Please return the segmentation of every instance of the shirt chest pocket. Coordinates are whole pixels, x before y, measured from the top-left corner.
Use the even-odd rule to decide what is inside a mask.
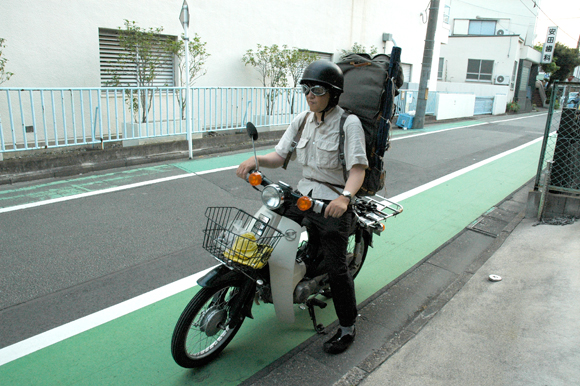
[[[296,147],[296,154],[298,162],[299,162],[303,165],[307,165],[309,164],[308,159],[308,148],[309,138],[300,138],[300,139]]]
[[[316,163],[319,168],[334,169],[338,168],[340,164],[339,161],[339,146],[338,141],[332,140],[318,139],[315,144],[316,158]]]

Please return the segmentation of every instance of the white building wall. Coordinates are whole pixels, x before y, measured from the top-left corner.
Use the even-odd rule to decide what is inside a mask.
[[[510,79],[511,85],[514,64],[520,60],[520,48],[522,43],[518,36],[507,36],[482,36],[472,37],[453,36],[449,38],[448,44],[441,46],[440,57],[444,58],[443,76],[437,87],[438,91],[453,92],[473,92],[480,96],[492,96],[498,93],[507,94],[510,100],[514,93],[509,85],[499,85],[495,83],[496,76],[501,75]],[[468,59],[494,60],[494,65],[492,77],[492,81],[468,81],[466,77],[467,73]]]
[[[403,8],[398,0],[309,0],[281,1],[254,0],[250,2],[235,0],[217,0],[213,1],[188,1],[191,16],[190,36],[197,32],[207,44],[206,49],[211,55],[206,66],[207,74],[197,81],[196,86],[260,86],[257,72],[251,67],[245,67],[240,59],[248,49],[256,49],[257,44],[268,45],[275,44],[334,54],[335,61],[341,49],[346,49],[356,42],[367,47],[374,45],[382,52],[389,53],[393,43],[382,44],[382,33],[391,33],[396,42],[402,49],[402,61],[413,67],[413,81],[419,82],[426,27],[420,14],[426,9],[424,0],[408,0]],[[99,87],[100,83],[98,28],[114,28],[122,27],[125,19],[136,22],[140,28],[164,27],[164,34],[179,36],[183,32],[179,17],[183,0],[101,0],[97,1],[79,0],[1,0],[0,5],[0,37],[6,38],[4,55],[8,60],[7,69],[15,74],[3,87]],[[434,56],[434,73],[431,77],[430,89],[436,90],[437,51]]]

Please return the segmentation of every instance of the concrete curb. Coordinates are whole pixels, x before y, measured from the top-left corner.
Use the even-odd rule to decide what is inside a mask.
[[[63,177],[122,167],[127,167],[151,163],[183,159],[187,159],[189,155],[187,141],[183,140],[124,147],[118,145],[96,149],[89,147],[82,147],[53,152],[43,151],[33,153],[23,157],[4,159],[0,164],[0,185],[56,177]],[[252,148],[251,142],[244,133],[209,136],[193,140],[193,154],[194,158],[221,153]],[[260,132],[260,147],[269,146],[274,146],[282,135],[283,131]]]

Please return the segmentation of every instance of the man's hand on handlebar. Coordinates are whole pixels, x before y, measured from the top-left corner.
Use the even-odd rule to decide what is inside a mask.
[[[283,165],[285,159],[279,155],[274,151],[265,155],[260,155],[256,156],[258,164],[257,166],[255,157],[251,157],[239,165],[235,175],[245,180],[247,176],[252,170],[257,170],[262,167],[273,169],[280,167]]]
[[[339,196],[328,204],[324,213],[325,218],[331,217],[338,218],[340,217],[347,211],[350,201],[347,197],[343,196]]]
[[[245,180],[250,172],[253,170],[257,170],[258,169],[258,165],[256,165],[255,157],[251,157],[239,165],[236,171],[236,175],[240,178],[241,178]]]

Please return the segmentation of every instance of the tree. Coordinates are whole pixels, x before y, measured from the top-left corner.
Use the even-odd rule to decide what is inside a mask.
[[[287,49],[287,46],[283,46],[282,50],[275,44],[269,47],[258,44],[255,52],[251,49],[247,50],[242,59],[242,62],[246,65],[251,65],[258,71],[261,77],[261,82],[264,87],[287,87],[287,81],[284,64],[284,59],[285,53],[282,51]]]
[[[242,62],[246,65],[251,65],[257,70],[261,77],[261,82],[264,87],[272,88],[269,90],[265,90],[266,104],[266,108],[268,115],[272,114],[276,98],[279,93],[275,88],[283,87],[287,87],[286,65],[285,61],[287,46],[282,46],[282,50],[275,44],[269,47],[258,44],[255,53],[251,48],[243,55]]]
[[[163,27],[143,29],[136,25],[134,21],[125,20],[125,29],[119,28],[119,43],[122,51],[119,55],[118,62],[109,72],[113,75],[112,80],[107,83],[108,86],[119,87],[128,87],[132,85],[143,88],[152,87],[157,76],[161,65],[171,56],[167,44],[167,39],[162,36]],[[151,107],[153,93],[146,90],[129,90],[125,100],[133,109],[136,122],[138,119],[139,107],[141,107],[141,122],[146,122],[148,112]]]
[[[202,42],[197,32],[192,39],[191,37],[188,44],[189,52],[189,85],[192,86],[198,78],[206,74],[207,70],[203,68],[207,61],[210,55],[206,50],[206,42]],[[168,44],[168,48],[176,57],[178,61],[179,80],[181,88],[182,87],[186,86],[185,81],[186,80],[185,73],[187,64],[185,61],[185,48],[184,37],[182,34],[182,40],[174,41],[170,41]],[[185,90],[181,90],[178,95],[179,102],[181,106],[182,117],[185,117]]]
[[[287,69],[287,72],[291,79],[293,88],[296,88],[301,78],[305,68],[311,63],[320,58],[317,54],[304,50],[295,48],[291,50],[284,50],[283,54],[284,58],[284,62]],[[289,101],[291,108],[291,113],[294,113],[294,109],[295,93],[293,92]]]
[[[5,66],[7,61],[8,61],[4,56],[3,58],[3,53],[2,51],[4,47],[4,43],[5,39],[4,38],[0,38],[0,84],[1,84],[9,80],[13,74],[12,72],[9,72],[5,70]]]
[[[571,75],[576,67],[580,65],[580,57],[577,49],[567,47],[566,45],[557,42],[554,49],[553,59],[552,63],[546,64],[542,64],[542,70],[550,76],[546,89],[547,88],[556,81],[563,81]],[[534,48],[541,52],[542,48],[542,44],[537,44]]]
[[[376,55],[378,53],[378,49],[374,46],[371,46],[369,51],[362,45],[356,42],[355,42],[351,48],[346,50],[342,49],[341,52],[341,60],[342,60],[348,55],[352,53],[366,53],[372,56]]]

